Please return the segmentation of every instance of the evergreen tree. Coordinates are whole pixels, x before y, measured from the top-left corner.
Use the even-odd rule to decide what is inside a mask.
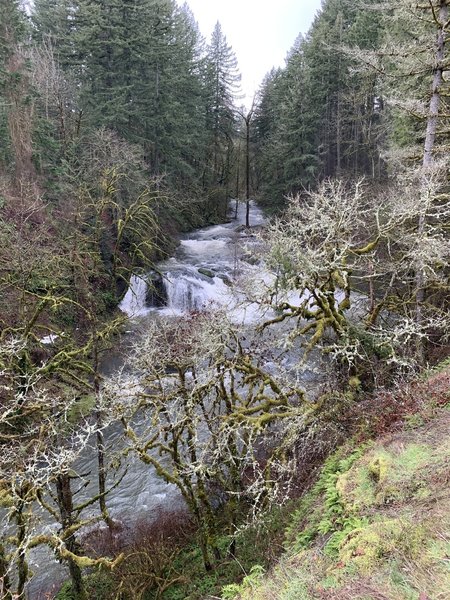
[[[264,206],[270,209],[274,207],[271,198],[282,199],[285,192],[286,179],[284,174],[288,151],[285,134],[285,128],[282,124],[287,91],[286,80],[281,69],[273,70],[266,75],[260,90],[258,102],[256,108],[252,140],[255,148],[256,166],[258,174],[258,188],[260,199]]]
[[[199,179],[203,163],[205,108],[200,55],[202,42],[196,23],[186,7],[179,9],[173,0],[60,0],[53,2],[38,0],[34,18],[36,39],[51,39],[55,55],[66,74],[78,82],[80,106],[84,114],[84,121],[92,127],[106,127],[115,131],[123,138],[143,147],[146,160],[154,174],[166,174],[174,183],[179,180],[192,185]]]
[[[34,108],[32,90],[30,85],[27,58],[23,44],[25,37],[26,25],[25,16],[16,0],[5,0],[0,7],[0,104],[2,108],[0,115],[0,132],[5,143],[5,148],[10,148],[11,155],[6,151],[2,157],[5,162],[10,161],[14,162],[16,184],[22,179],[28,180],[34,177],[34,168],[32,162],[32,144],[33,112]]]
[[[256,142],[263,152],[259,159],[261,176],[261,192],[269,203],[282,203],[283,195],[297,192],[306,187],[314,186],[321,178],[330,176],[367,174],[376,177],[381,175],[378,144],[380,136],[379,113],[377,102],[377,78],[372,71],[368,73],[356,68],[356,63],[348,49],[358,44],[365,48],[378,47],[382,26],[378,11],[360,11],[350,0],[327,0],[323,5],[322,11],[316,18],[306,38],[299,38],[287,58],[285,68],[277,74],[276,83],[265,83],[258,110]],[[275,173],[277,184],[274,188],[268,170]],[[266,108],[273,105],[271,111]]]
[[[206,69],[205,73],[207,106],[206,111],[206,128],[210,136],[208,151],[211,158],[205,178],[205,182],[222,185],[226,184],[230,175],[229,168],[229,161],[235,127],[235,106],[234,102],[239,90],[240,75],[238,71],[237,60],[232,48],[228,44],[219,22],[216,22],[207,51]]]
[[[33,25],[33,37],[38,44],[45,44],[52,47],[55,58],[62,69],[66,72],[70,69],[79,65],[79,59],[77,55],[77,49],[74,44],[74,36],[78,6],[78,0],[35,0],[34,5],[34,9],[31,20]]]

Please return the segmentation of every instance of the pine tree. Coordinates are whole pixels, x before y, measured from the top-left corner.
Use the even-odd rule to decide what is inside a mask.
[[[206,128],[210,135],[210,142],[208,150],[211,158],[205,180],[214,185],[226,185],[230,174],[227,167],[230,154],[235,126],[235,107],[234,102],[239,90],[240,75],[238,71],[237,60],[232,48],[228,44],[219,22],[216,22],[207,51],[206,68],[205,74],[207,99]]]

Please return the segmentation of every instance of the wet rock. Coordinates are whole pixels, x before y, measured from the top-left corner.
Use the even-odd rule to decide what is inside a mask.
[[[198,268],[198,272],[203,275],[210,278],[214,278],[215,277],[215,273],[212,271],[208,269],[201,267],[202,268]]]
[[[217,274],[216,276],[222,280],[227,286],[231,287],[233,283],[231,279],[225,274]]]
[[[166,306],[167,302],[167,294],[163,279],[160,273],[153,272],[147,275],[146,305],[152,307],[161,307]]]

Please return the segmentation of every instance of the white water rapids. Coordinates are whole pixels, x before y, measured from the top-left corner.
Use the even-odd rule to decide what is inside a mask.
[[[163,306],[154,306],[148,301],[149,291],[154,285],[154,275],[132,275],[130,282],[130,286],[119,307],[124,312],[131,318],[144,317],[156,311],[168,315],[178,315],[191,311],[197,311],[216,306],[226,306],[230,318],[238,322],[248,322],[256,318],[257,307],[244,302],[243,294],[239,292],[240,283],[251,273],[252,278],[257,278],[258,272],[262,284],[266,275],[258,265],[248,264],[252,259],[247,247],[252,244],[252,238],[244,227],[245,219],[245,205],[241,203],[237,218],[227,223],[198,230],[183,237],[177,250],[175,256],[159,264],[160,281],[162,286]],[[252,227],[261,226],[264,222],[263,213],[252,203],[250,210],[250,222]]]
[[[130,285],[119,307],[136,326],[136,330],[145,329],[145,322],[160,314],[176,316],[193,310],[197,311],[216,306],[226,307],[231,319],[239,323],[251,323],[262,317],[258,306],[244,302],[244,294],[239,287],[251,279],[263,285],[268,276],[261,265],[254,264],[254,258],[249,250],[255,242],[254,236],[245,227],[245,205],[241,204],[236,218],[227,223],[205,228],[183,236],[174,256],[157,265],[159,283],[155,285],[155,274],[138,274],[131,276]],[[136,458],[130,456],[127,460],[127,471],[120,485],[107,496],[107,507],[113,519],[129,524],[143,519],[150,520],[157,518],[158,511],[175,508],[180,505],[181,499],[175,486],[166,484],[153,470]],[[28,586],[29,600],[39,600],[50,597],[44,593],[58,589],[58,585],[69,577],[65,567],[56,562],[52,553],[47,547],[40,547],[30,555],[31,569],[37,573]],[[94,496],[97,492],[97,459],[95,447],[86,450],[73,469],[79,474],[87,474],[81,479],[87,484],[82,493],[82,500]],[[107,450],[113,451],[120,447],[121,427],[117,426],[106,431]],[[252,203],[250,211],[250,227],[257,227],[264,224],[263,213]],[[125,471],[123,467],[111,477],[110,484]],[[40,526],[45,531],[56,525],[45,525],[45,515]],[[154,287],[158,287],[157,302],[152,301],[155,297]]]

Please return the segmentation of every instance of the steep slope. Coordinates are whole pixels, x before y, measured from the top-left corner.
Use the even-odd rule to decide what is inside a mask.
[[[448,370],[431,377],[422,390],[428,390],[422,401],[423,410],[406,418],[401,429],[355,448],[347,446],[328,459],[315,486],[301,501],[288,529],[285,555],[273,571],[264,577],[257,568],[238,586],[227,586],[222,597],[249,600],[441,600],[450,599],[450,405],[450,374]]]

